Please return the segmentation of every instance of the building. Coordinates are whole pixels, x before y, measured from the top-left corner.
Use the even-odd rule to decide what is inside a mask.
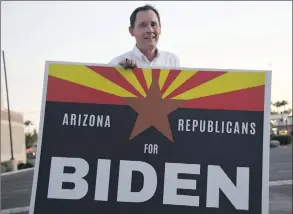
[[[271,118],[272,128],[272,129],[275,134],[279,133],[280,134],[289,134],[291,133],[293,128],[293,124],[292,113],[290,114],[272,114],[270,120]]]
[[[15,162],[14,167],[18,165],[20,163],[26,163],[27,161],[25,141],[25,134],[23,114],[18,112],[12,111],[10,111],[11,119],[12,140],[13,144],[13,148],[14,158]],[[2,165],[1,170],[8,171],[10,171],[12,166],[10,161],[11,159],[11,151],[10,134],[9,129],[8,110],[4,108],[4,102],[2,90],[1,91],[1,167]]]

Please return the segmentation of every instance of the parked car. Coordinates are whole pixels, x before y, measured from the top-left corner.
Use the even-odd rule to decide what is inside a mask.
[[[35,165],[35,161],[37,148],[37,145],[33,145],[30,149],[29,147],[26,151],[27,153],[27,162],[33,166]]]

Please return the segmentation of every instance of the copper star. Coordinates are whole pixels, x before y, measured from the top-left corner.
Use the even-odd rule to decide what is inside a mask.
[[[131,134],[130,139],[132,139],[150,127],[153,126],[164,135],[172,142],[174,142],[173,137],[169,123],[168,114],[179,108],[181,103],[186,102],[181,100],[162,99],[162,97],[158,82],[158,78],[153,74],[153,80],[147,95],[146,98],[124,98],[125,102],[130,106],[138,113],[138,117],[136,121]]]

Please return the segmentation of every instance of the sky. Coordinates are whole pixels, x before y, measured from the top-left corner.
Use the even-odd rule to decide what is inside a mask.
[[[149,3],[155,6],[160,12],[162,24],[162,33],[158,47],[163,50],[172,52],[179,56],[182,67],[197,68],[272,70],[272,80],[271,93],[272,101],[287,100],[292,107],[292,1],[261,1],[257,2],[253,1],[243,2],[239,1],[214,2],[210,1],[168,2],[144,1],[118,2],[103,2],[99,1],[81,2],[38,1],[34,2],[1,2],[1,49],[5,51],[5,56],[8,80],[10,105],[11,110],[22,112],[25,119],[30,120],[38,127],[39,123],[43,89],[44,68],[46,60],[104,64],[109,62],[112,58],[133,48],[135,41],[128,31],[130,13],[137,7]],[[4,95],[4,106],[6,106],[2,53],[1,51],[1,91]]]

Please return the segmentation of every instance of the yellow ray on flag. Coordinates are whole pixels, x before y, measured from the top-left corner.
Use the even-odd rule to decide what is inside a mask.
[[[148,89],[150,88],[152,81],[152,69],[147,68],[143,68],[142,70],[144,77],[145,78]]]
[[[116,67],[116,70],[132,85],[133,85],[136,90],[145,97],[146,97],[146,93],[145,92],[135,75],[132,71],[126,71],[124,68],[120,67]]]
[[[189,70],[191,71],[181,71],[174,81],[172,83],[167,89],[165,92],[162,97],[165,98],[176,89],[179,87],[189,79],[195,74],[198,72],[194,70]]]
[[[222,75],[203,84],[189,90],[188,91],[178,95],[172,99],[177,99],[188,100],[207,96],[225,93],[248,88],[253,87],[260,86],[265,84],[265,72],[228,72]]]
[[[111,94],[118,96],[125,97],[136,97],[136,96],[119,86],[95,72],[85,66],[81,65],[71,65],[55,64],[51,64],[49,68],[49,75],[53,76],[57,78],[61,79],[91,88]]]
[[[168,69],[162,69],[160,70],[159,81],[159,86],[161,90],[170,72],[170,70]]]

